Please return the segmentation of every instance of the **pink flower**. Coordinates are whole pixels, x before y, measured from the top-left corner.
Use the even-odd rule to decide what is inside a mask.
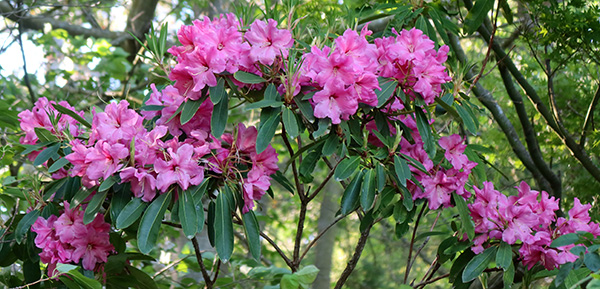
[[[137,168],[130,167],[123,169],[120,173],[122,183],[126,182],[130,182],[131,186],[131,190],[134,194],[135,197],[141,197],[143,201],[148,202],[152,201],[156,194],[156,179],[155,175],[151,173],[146,169],[142,168]]]
[[[263,170],[257,169],[250,170],[246,179],[244,179],[243,188],[244,206],[242,212],[243,214],[253,209],[255,200],[260,200],[270,186],[270,177],[264,174]]]
[[[84,162],[88,163],[86,174],[90,179],[95,180],[102,178],[105,180],[120,169],[122,166],[121,161],[129,156],[129,149],[122,144],[118,143],[112,144],[112,145],[102,140],[96,143],[94,147],[89,149]]]
[[[26,110],[18,114],[21,129],[25,132],[25,136],[20,139],[20,143],[25,144],[34,144],[39,140],[35,132],[35,128],[45,128],[60,139],[63,139],[63,132],[67,132],[72,136],[78,136],[84,131],[79,128],[79,124],[75,119],[63,113],[57,122],[56,127],[52,124],[51,118],[56,118],[60,114],[52,105],[57,103],[54,101],[50,101],[45,97],[41,97],[36,102],[32,110]],[[73,111],[83,117],[85,113],[76,110],[65,101],[61,101],[59,104]]]
[[[447,160],[451,163],[454,168],[459,169],[466,165],[468,161],[468,157],[463,153],[466,147],[463,143],[463,138],[456,134],[449,136],[439,138],[439,144],[442,148],[446,150],[444,155]]]
[[[111,103],[107,105],[104,112],[94,113],[92,124],[92,131],[90,135],[89,143],[91,144],[99,140],[103,140],[110,143],[120,143],[128,146],[131,140],[132,139],[145,131],[143,124],[143,118],[134,110],[128,108],[129,104],[127,101],[123,100],[118,103]]]
[[[187,190],[190,184],[193,185],[197,185],[201,183],[204,178],[204,169],[198,165],[198,157],[194,156],[194,149],[192,145],[188,144],[183,144],[175,150],[172,148],[167,148],[167,154],[168,160],[157,159],[155,166],[155,170],[158,175],[156,179],[157,186],[162,192],[166,192],[171,184],[177,183],[183,190]]]
[[[71,258],[74,262],[78,262],[81,259],[84,270],[94,270],[97,263],[103,263],[107,262],[107,257],[114,248],[110,243],[109,238],[110,225],[104,222],[104,216],[101,214],[97,214],[95,218],[87,227],[90,233],[83,235],[79,235],[79,237],[73,240],[72,244],[75,248],[72,254]]]
[[[211,86],[216,86],[217,82],[215,74],[225,71],[226,63],[224,59],[216,57],[216,50],[215,48],[208,50],[203,50],[196,48],[191,52],[184,55],[182,60],[177,64],[173,70],[175,74],[171,73],[170,78],[171,80],[178,81],[181,77],[178,75],[188,75],[193,79],[194,85],[190,87],[192,92],[200,92],[206,85]]]
[[[315,93],[312,99],[314,103],[314,116],[318,118],[324,118],[329,117],[332,121],[333,124],[339,124],[342,119],[348,119],[349,116],[355,113],[358,108],[358,103],[356,99],[352,97],[348,89],[343,87],[341,83],[334,82],[326,86],[322,90]]]
[[[288,55],[288,49],[292,47],[294,41],[289,30],[277,29],[277,21],[269,18],[267,23],[261,20],[255,20],[250,26],[249,30],[246,32],[245,37],[251,45],[250,53],[249,55],[253,62],[259,62],[265,65],[272,65],[276,57],[280,56],[284,59],[286,59]]]

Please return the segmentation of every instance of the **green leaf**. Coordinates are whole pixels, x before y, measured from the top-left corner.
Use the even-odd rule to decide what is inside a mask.
[[[155,247],[164,214],[171,201],[171,193],[170,192],[159,195],[149,206],[147,210],[143,214],[137,234],[139,252],[147,254]]]
[[[19,245],[20,244],[21,244],[30,228],[37,219],[38,219],[39,215],[39,210],[36,209],[26,214],[19,222],[15,230],[15,239]]]
[[[223,97],[227,95],[227,94],[224,87],[225,80],[221,77],[218,81],[216,86],[212,87],[209,88],[209,92],[210,98],[213,103],[215,105],[219,103]]]
[[[378,79],[381,90],[375,90],[376,96],[377,94],[378,102],[377,107],[380,107],[386,103],[387,101],[392,95],[398,84],[397,80],[392,80],[380,77]]]
[[[293,274],[297,276],[297,280],[301,285],[305,285],[307,286],[312,284],[315,280],[318,274],[319,270],[316,266],[312,265],[309,265],[304,267],[298,271]]]
[[[215,246],[220,259],[224,262],[226,262],[230,259],[233,249],[233,231],[232,216],[230,208],[229,199],[225,194],[225,190],[221,190],[217,197],[215,211],[215,222],[214,226],[215,240]]]
[[[197,221],[198,221],[197,213],[194,199],[190,190],[185,190],[180,194],[179,199],[179,217],[182,227],[185,236],[189,239],[193,238],[196,235],[198,227]],[[200,209],[203,213],[203,211],[200,205]]]
[[[465,18],[463,30],[466,34],[471,34],[477,30],[481,25],[486,17],[488,12],[493,8],[495,0],[477,0],[469,11]]]
[[[262,100],[248,104],[244,107],[245,112],[246,111],[259,108],[271,107],[276,108],[276,107],[280,107],[284,104],[282,103],[284,102],[276,100],[272,99],[264,99]]]
[[[256,84],[265,82],[267,81],[263,78],[257,75],[243,71],[236,71],[238,72],[234,73],[234,78],[239,81],[246,84]]]
[[[365,212],[366,211],[370,210],[373,205],[375,196],[376,188],[376,173],[375,169],[368,169],[364,176],[361,193],[360,200],[361,206]]]
[[[222,135],[225,130],[228,118],[229,104],[229,96],[226,94],[222,96],[222,97],[219,103],[214,106],[213,113],[211,119],[211,134],[218,138]]]
[[[396,174],[402,186],[406,186],[407,185],[407,181],[411,176],[411,172],[409,167],[406,161],[398,156],[399,155],[395,155],[394,158],[394,166]]]
[[[360,171],[346,188],[343,194],[341,202],[341,215],[345,215],[351,212],[356,208],[358,204],[360,191],[363,177],[364,171]]]
[[[258,221],[253,211],[251,209],[250,211],[242,215],[242,218],[250,252],[255,260],[260,261],[261,250],[260,235],[260,229]]]
[[[466,283],[473,280],[483,273],[483,272],[494,259],[496,253],[497,247],[493,246],[488,248],[484,251],[469,261],[464,270],[462,276],[462,281]]]
[[[210,243],[212,247],[215,247],[215,227],[216,221],[215,223],[216,218],[215,213],[215,204],[216,203],[211,200],[208,205],[207,226],[207,232],[209,240],[209,244]]]
[[[569,245],[574,244],[579,241],[579,237],[580,236],[575,233],[571,233],[563,235],[562,235],[557,238],[553,241],[552,242],[550,246],[554,248],[556,248]]]
[[[297,275],[291,274],[286,274],[281,278],[280,285],[280,289],[298,289],[300,286]]]
[[[467,129],[470,132],[475,135],[477,132],[477,127],[474,119],[473,118],[462,105],[456,105],[456,111],[462,120],[462,121],[465,125]]]
[[[510,245],[505,242],[501,242],[498,249],[496,257],[496,263],[505,271],[507,271],[512,264],[512,249]]]
[[[180,120],[181,125],[183,125],[187,123],[191,120],[198,110],[203,101],[202,99],[195,100],[191,100],[189,99],[183,104],[183,108],[181,113]]]
[[[384,165],[379,164],[376,166],[377,182],[377,190],[380,192],[382,192],[384,187],[385,187],[386,179],[385,170],[383,166]]]
[[[275,174],[271,175],[272,178],[284,188],[290,192],[290,193],[294,194],[295,191],[294,186],[286,176],[278,170],[278,171],[275,172]]]
[[[473,240],[475,233],[474,228],[468,207],[464,198],[455,193],[452,193],[452,197],[456,206],[458,209],[462,224],[462,227],[465,232],[470,240]],[[464,282],[471,281],[469,280]]]
[[[313,109],[311,105],[308,100],[302,100],[299,96],[293,99],[300,110],[302,114],[308,121],[312,123],[315,120],[314,115]]]
[[[56,269],[58,272],[66,274],[73,278],[71,280],[76,282],[81,288],[88,289],[101,289],[102,287],[101,283],[94,279],[89,278],[80,273],[77,266],[72,265],[68,264],[64,264],[58,263]],[[61,281],[65,281],[62,278]]]
[[[509,267],[504,271],[503,276],[504,289],[509,289],[511,288],[514,281],[515,269],[515,267],[512,262],[511,262]]]
[[[63,157],[54,162],[48,169],[49,174],[50,173],[53,173],[64,167],[66,165],[70,163],[67,159]]]
[[[112,175],[102,182],[98,189],[99,192],[102,192],[107,190],[113,186],[118,180],[116,176]]]
[[[334,153],[339,145],[340,142],[339,137],[335,132],[331,132],[327,137],[327,138],[322,149],[322,154],[325,156],[329,156]]]
[[[424,148],[428,155],[430,159],[434,159],[436,151],[436,147],[429,123],[426,116],[420,108],[415,108],[416,118],[416,122],[419,133],[421,136],[424,143]]]
[[[594,272],[600,270],[600,256],[595,252],[590,252],[584,255],[584,263],[588,269],[589,269]]]
[[[287,133],[291,138],[295,138],[299,133],[298,129],[299,131],[297,120],[295,115],[291,110],[286,107],[284,107],[282,113],[282,118],[285,129]]]
[[[128,202],[126,206],[122,209],[116,220],[116,229],[123,229],[128,227],[132,225],[142,214],[147,206],[147,203],[141,200],[141,198],[134,198]]]
[[[101,208],[103,203],[106,199],[108,192],[106,191],[102,192],[98,191],[92,198],[88,204],[88,205],[84,213],[83,221],[86,225],[92,222],[96,216],[96,215]]]
[[[272,113],[263,124],[262,122],[258,131],[256,145],[256,153],[260,154],[269,146],[278,126],[280,120],[281,114],[279,113]]]
[[[153,278],[143,271],[132,266],[127,265],[127,268],[132,278],[136,283],[140,285],[138,288],[151,289],[158,289],[158,287],[156,283]]]
[[[177,109],[173,115],[171,115],[167,121],[168,122],[169,122],[179,114],[183,109],[185,105],[185,103],[181,103],[181,104]]]
[[[356,156],[352,156],[341,161],[337,166],[335,170],[334,175],[335,179],[339,181],[342,180],[346,179],[349,177],[357,170],[360,163],[360,157]]]
[[[73,111],[59,104],[52,104],[52,106],[58,111],[71,117],[76,120],[80,123],[88,128],[91,128],[91,124],[88,122],[82,117]]]
[[[43,164],[45,162],[51,158],[59,158],[58,151],[61,147],[61,143],[57,143],[43,150],[35,159],[33,163],[34,166],[38,166]]]
[[[55,142],[59,139],[48,130],[44,128],[39,127],[35,127],[34,129],[35,133],[39,140],[39,141],[43,143],[48,142]]]

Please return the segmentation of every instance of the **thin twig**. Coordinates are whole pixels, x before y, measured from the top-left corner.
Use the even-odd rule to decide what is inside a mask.
[[[23,63],[24,77],[24,81],[29,93],[30,99],[32,104],[36,102],[36,97],[31,85],[31,83],[29,77],[28,70],[27,72],[26,58],[23,45],[22,36],[23,28],[20,21],[19,22],[17,26],[18,26],[18,41],[19,43],[22,56]]]
[[[407,267],[405,273],[404,280],[404,284],[406,284],[412,264],[411,260],[413,251],[416,234],[420,220],[427,205],[427,203],[424,203],[419,213],[416,221],[414,226],[413,233],[411,239],[408,258],[407,261]]]
[[[338,222],[347,216],[348,215],[342,215],[344,216],[339,216],[329,225],[320,232],[318,234],[308,245],[303,253],[300,257],[298,261],[301,262],[302,260],[308,252],[324,234],[332,227]]]
[[[184,257],[174,261],[163,268],[152,276],[152,278],[155,278],[163,273],[174,266],[186,259],[190,257],[192,255],[188,255]]]
[[[196,258],[201,270],[202,275],[205,282],[206,288],[210,288],[209,289],[213,288],[213,283],[210,276],[207,271],[204,265],[202,255],[202,251],[200,250],[198,242],[196,237],[191,238],[194,249]]]
[[[339,289],[343,286],[354,269],[355,268],[365,246],[367,240],[369,236],[371,228],[373,227],[374,223],[372,223],[362,232],[358,241],[352,257],[348,262],[346,267],[335,285],[334,289]]]
[[[277,244],[269,237],[263,232],[260,232],[261,237],[263,237],[277,252],[282,258],[285,262],[290,268],[293,268],[293,264],[292,262],[285,254]]]

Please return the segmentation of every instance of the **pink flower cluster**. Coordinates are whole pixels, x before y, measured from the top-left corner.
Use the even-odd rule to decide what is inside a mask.
[[[262,75],[260,65],[273,65],[277,62],[280,67],[283,59],[287,58],[289,49],[293,44],[291,33],[287,30],[277,29],[277,22],[271,19],[266,22],[259,20],[254,21],[244,34],[241,30],[242,25],[235,15],[228,14],[220,18],[216,18],[211,21],[207,16],[202,20],[195,20],[191,26],[183,26],[178,33],[178,38],[182,46],[174,46],[168,51],[175,56],[178,62],[170,74],[170,79],[176,81],[175,86],[181,94],[190,99],[195,100],[201,98],[201,90],[206,86],[217,86],[217,75],[225,72],[232,74],[240,70]]]
[[[104,112],[94,113],[91,132],[87,145],[82,140],[75,140],[71,142],[73,152],[66,157],[73,166],[70,171],[70,176],[80,176],[84,185],[90,187],[98,185],[101,179],[105,180],[116,173],[120,174],[121,182],[130,182],[134,195],[148,202],[154,198],[157,190],[166,192],[172,184],[178,184],[184,191],[191,185],[198,185],[204,179],[204,168],[199,165],[199,159],[210,151],[205,141],[206,133],[200,125],[197,134],[190,132],[192,136],[201,135],[199,139],[192,137],[187,138],[183,143],[174,138],[164,142],[160,139],[167,134],[167,126],[158,125],[150,131],[144,128],[143,117],[133,110],[128,108],[127,100],[107,105]],[[178,130],[174,130],[173,134],[182,133]]]
[[[21,129],[26,135],[20,139],[20,143],[31,145],[36,144],[38,138],[35,132],[35,128],[45,128],[60,139],[64,139],[62,133],[67,132],[74,137],[80,136],[83,132],[79,127],[79,123],[71,117],[63,114],[58,120],[55,127],[52,123],[51,116],[54,118],[60,114],[52,105],[57,103],[54,101],[48,101],[46,97],[41,97],[36,102],[31,110],[26,110],[18,114]],[[74,111],[74,108],[65,101],[58,102],[58,104]],[[79,115],[83,117],[84,113],[82,112],[78,112]]]
[[[254,126],[246,128],[243,124],[238,124],[235,135],[227,134],[222,135],[222,143],[215,141],[211,147],[215,149],[215,156],[209,159],[209,168],[215,173],[222,174],[224,178],[238,180],[240,174],[244,176],[242,182],[244,205],[242,212],[246,213],[254,208],[254,201],[260,200],[270,186],[270,175],[274,174],[278,169],[278,156],[274,148],[270,145],[262,152],[257,155],[255,146],[257,135],[257,130]]]
[[[489,240],[501,240],[511,245],[516,244],[520,241],[521,245],[519,252],[522,262],[530,269],[538,262],[550,271],[562,264],[573,261],[578,258],[569,251],[574,245],[555,248],[551,248],[550,245],[554,239],[562,235],[579,231],[589,232],[596,236],[600,236],[600,229],[598,224],[591,221],[588,211],[592,205],[582,205],[576,197],[574,206],[569,212],[569,219],[561,217],[557,219],[555,212],[559,209],[558,200],[550,196],[544,191],[540,192],[533,190],[523,181],[517,188],[518,196],[507,196],[494,189],[493,183],[485,182],[482,189],[475,187],[475,200],[469,206],[477,235],[474,240],[473,252],[478,253],[483,251],[483,245]]]
[[[322,49],[312,47],[311,52],[305,55],[299,79],[300,85],[315,87],[315,93],[312,99],[315,117],[322,118],[330,118],[334,124],[339,124],[342,119],[347,119],[357,111],[360,102],[374,107],[379,103],[375,91],[380,89],[377,77],[392,78],[396,79],[405,93],[414,99],[417,93],[421,95],[426,104],[432,104],[441,91],[441,84],[451,80],[442,64],[447,60],[448,46],[443,46],[436,52],[432,41],[418,29],[414,28],[409,31],[404,30],[399,34],[394,30],[396,37],[377,38],[372,45],[365,38],[373,33],[365,27],[360,34],[350,29],[346,30],[343,35],[335,39],[335,47],[331,48],[326,46]]]
[[[39,217],[32,226],[31,230],[37,233],[35,240],[35,245],[42,250],[40,257],[42,263],[49,264],[49,272],[53,272],[57,263],[69,264],[70,263],[77,264],[81,261],[84,269],[89,270],[96,270],[98,264],[107,262],[107,257],[114,249],[109,240],[110,225],[105,222],[102,214],[98,214],[92,222],[87,225],[83,223],[83,211],[78,208],[70,208],[68,203],[64,201],[64,212],[59,216],[53,215],[46,219]]]

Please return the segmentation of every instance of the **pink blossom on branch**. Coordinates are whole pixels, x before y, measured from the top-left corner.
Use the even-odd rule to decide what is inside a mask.
[[[285,60],[288,56],[288,51],[293,45],[294,40],[289,30],[277,29],[277,21],[269,18],[266,23],[261,20],[256,20],[251,24],[249,29],[244,36],[251,45],[249,57],[254,62],[259,62],[264,65],[272,65],[274,62],[276,57],[280,56]]]

